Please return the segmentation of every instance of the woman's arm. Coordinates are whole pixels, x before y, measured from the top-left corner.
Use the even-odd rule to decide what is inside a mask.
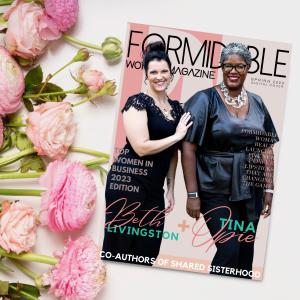
[[[182,164],[186,189],[188,193],[193,192],[198,192],[198,186],[196,174],[196,155],[197,145],[186,141],[184,141],[182,147]],[[186,208],[188,215],[197,220],[200,216],[200,212],[201,202],[200,198],[198,197],[193,198],[187,197],[187,203]]]
[[[273,192],[274,186],[273,180],[274,174],[274,155],[273,151],[272,146],[267,148],[262,151],[262,158],[264,165],[264,169],[265,187],[266,191],[264,193],[264,200],[262,214],[265,218],[269,216],[271,213],[273,194],[272,192],[268,192],[267,190],[272,190]]]
[[[188,113],[183,114],[176,128],[176,132],[172,135],[163,139],[155,140],[150,140],[147,122],[148,122],[147,116],[147,112],[144,110],[138,110],[131,106],[128,110],[123,112],[123,117],[125,132],[128,139],[135,152],[141,157],[146,155],[150,155],[155,154],[161,152],[166,149],[173,145],[179,141],[184,137],[186,133],[188,128],[192,125],[192,122],[189,122],[190,118],[190,114]]]
[[[168,189],[166,197],[169,203],[169,204],[165,211],[167,213],[171,212],[173,209],[175,204],[174,191],[175,181],[175,177],[178,159],[178,151],[179,150],[175,149],[171,158],[170,164],[166,179],[167,179],[167,189]]]

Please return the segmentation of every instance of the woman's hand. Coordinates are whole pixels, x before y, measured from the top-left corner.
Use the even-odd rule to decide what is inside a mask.
[[[261,213],[261,215],[264,215],[264,218],[267,218],[269,215],[270,217],[272,204],[273,194],[271,193],[265,192],[264,194],[263,209]]]
[[[196,219],[197,220],[199,219],[200,215],[201,201],[199,197],[195,198],[187,198],[186,210],[189,216]]]
[[[188,112],[182,115],[178,124],[176,128],[175,136],[177,137],[179,141],[183,139],[186,134],[188,129],[193,123],[194,122],[190,121],[191,117],[190,113]]]
[[[166,199],[168,200],[168,205],[165,210],[165,212],[166,214],[171,212],[174,208],[175,203],[174,192],[170,190],[169,190],[166,195]]]

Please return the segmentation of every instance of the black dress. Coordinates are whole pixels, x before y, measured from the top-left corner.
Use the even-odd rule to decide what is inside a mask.
[[[197,159],[197,181],[202,202],[201,209],[212,237],[217,241],[220,230],[226,234],[242,234],[246,237],[252,235],[254,240],[259,217],[262,209],[263,191],[266,179],[263,159],[261,154],[263,150],[279,140],[272,120],[262,100],[258,95],[248,92],[249,109],[247,114],[243,119],[233,116],[229,111],[215,88],[213,87],[195,94],[185,105],[185,110],[192,114],[193,126],[188,130],[185,140],[198,145],[196,153]],[[254,246],[254,242],[240,242],[236,236],[223,243],[215,242],[217,252],[212,262],[213,268],[211,272],[223,275],[221,267],[228,267],[237,270],[245,270],[244,275],[239,272],[232,272],[231,276],[251,278],[252,265]],[[226,219],[231,219],[230,223],[224,226]],[[229,209],[232,214],[229,218]]]
[[[163,188],[166,175],[169,169],[171,157],[178,147],[174,145],[157,154],[140,157],[137,155],[127,139],[126,144],[113,164],[108,175],[105,194],[106,200],[106,220],[105,233],[103,245],[103,259],[148,265],[152,265],[159,253],[162,237],[164,225],[165,210],[164,192]],[[148,126],[150,140],[157,140],[165,138],[174,134],[183,110],[178,101],[169,100],[171,107],[171,115],[173,120],[167,119],[155,104],[153,98],[143,93],[129,97],[122,111],[127,111],[131,106],[138,110],[147,110]]]

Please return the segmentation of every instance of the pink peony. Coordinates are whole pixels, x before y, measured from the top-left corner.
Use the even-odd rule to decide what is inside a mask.
[[[0,115],[10,114],[16,112],[21,105],[21,98],[25,88],[25,86],[23,74],[19,66],[16,62],[4,48],[0,46]]]
[[[0,246],[9,252],[11,251],[18,254],[24,251],[28,251],[34,246],[36,239],[36,231],[37,227],[35,221],[36,216],[34,211],[32,207],[26,204],[19,202],[15,202],[10,205],[0,217]]]
[[[4,128],[2,120],[1,116],[0,119],[0,149],[3,143],[3,134]]]
[[[41,225],[48,225],[51,230],[57,232],[70,231],[82,228],[89,220],[95,208],[97,195],[95,182],[90,170],[88,170],[82,163],[65,160],[63,161],[55,161],[49,164],[46,171],[40,178],[40,184],[47,187],[47,191],[42,194],[41,213]]]
[[[78,13],[79,9],[78,0],[45,0],[44,3],[46,12],[56,25],[60,31],[64,32],[71,28],[76,22],[77,21]]]
[[[52,159],[63,159],[66,155],[70,146],[75,138],[76,126],[73,118],[73,114],[70,103],[66,102],[47,102],[36,107],[34,111],[28,114],[26,133],[34,145],[35,149],[39,155],[45,155]]]
[[[103,73],[97,70],[85,70],[81,68],[79,71],[79,78],[88,88],[92,93],[96,93],[101,90],[101,89],[104,85],[105,81],[105,78]]]
[[[61,34],[55,24],[47,15],[41,6],[33,2],[28,3],[18,0],[13,3],[13,4],[10,10],[7,11],[3,16],[8,19],[7,30],[5,38],[6,47],[11,54],[26,59],[33,59],[35,58],[44,52],[50,40],[54,40],[60,38]]]
[[[69,239],[62,253],[55,253],[55,256],[60,259],[59,263],[54,267],[50,273],[43,276],[43,285],[50,285],[49,292],[63,300],[91,300],[95,298],[104,284],[106,271],[103,263],[100,258],[100,249],[93,240],[86,236],[82,236],[74,241]]]

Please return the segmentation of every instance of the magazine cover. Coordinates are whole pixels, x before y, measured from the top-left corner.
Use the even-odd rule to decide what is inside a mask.
[[[112,159],[105,190],[105,225],[101,257],[105,260],[192,272],[205,273],[258,280],[262,280],[273,196],[276,189],[276,172],[289,74],[290,44],[209,33],[139,24],[129,23],[125,48],[122,83]]]

